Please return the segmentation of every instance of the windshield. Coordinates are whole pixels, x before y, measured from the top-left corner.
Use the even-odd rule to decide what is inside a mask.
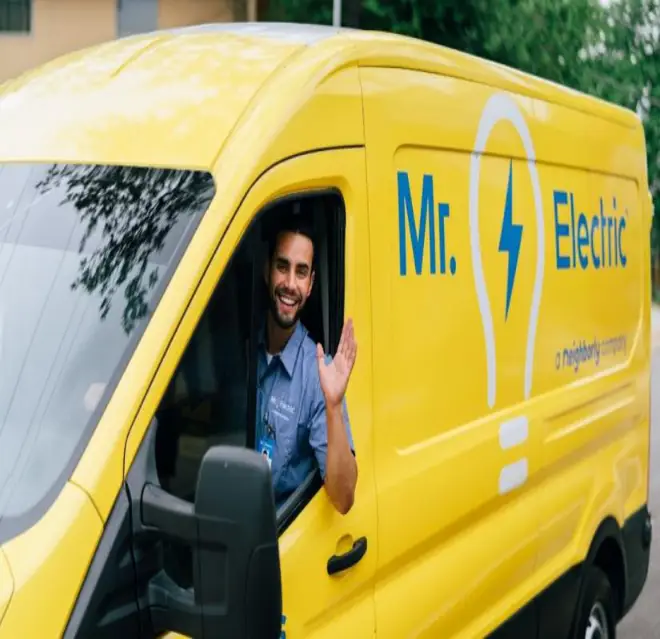
[[[100,411],[127,362],[149,314],[215,192],[212,177],[205,172],[110,166],[0,164],[0,543],[19,532],[35,514],[35,508],[46,508],[68,478],[83,445],[92,433]]]

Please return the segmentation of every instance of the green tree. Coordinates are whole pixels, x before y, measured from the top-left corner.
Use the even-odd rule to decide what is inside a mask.
[[[348,20],[345,24],[407,35],[438,43],[521,69],[578,88],[580,84],[580,61],[578,55],[585,41],[588,25],[596,22],[602,10],[597,0],[475,0],[343,0],[343,14]],[[332,23],[332,0],[272,0],[270,19],[323,24]]]

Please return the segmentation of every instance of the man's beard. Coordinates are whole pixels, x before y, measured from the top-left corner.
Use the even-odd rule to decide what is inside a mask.
[[[287,330],[293,327],[299,319],[304,307],[304,302],[297,294],[292,294],[285,287],[280,287],[274,291],[269,287],[269,304],[271,315],[278,326],[282,329]],[[283,294],[296,300],[297,304],[295,314],[291,317],[283,317],[278,311],[278,295]]]

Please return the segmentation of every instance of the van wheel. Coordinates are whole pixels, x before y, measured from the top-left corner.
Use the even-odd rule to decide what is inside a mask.
[[[576,628],[575,639],[616,639],[616,607],[614,595],[610,582],[605,573],[596,566],[590,566],[585,576],[582,604],[579,613],[578,622]]]

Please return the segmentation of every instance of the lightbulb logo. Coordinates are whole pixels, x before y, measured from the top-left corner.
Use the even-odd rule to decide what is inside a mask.
[[[535,159],[535,152],[530,132],[524,117],[516,103],[506,94],[495,94],[488,100],[481,115],[470,167],[469,217],[470,223],[470,242],[475,285],[486,346],[487,380],[487,400],[490,409],[494,407],[497,395],[497,362],[492,309],[486,285],[482,259],[482,250],[491,250],[491,247],[482,247],[479,230],[479,195],[481,160],[494,127],[503,121],[512,125],[523,143],[532,186],[537,230],[536,236],[537,254],[533,290],[527,335],[524,374],[524,398],[528,399],[531,395],[535,344],[544,274],[544,256],[545,252],[544,221],[540,184]],[[524,229],[514,221],[513,198],[513,163],[510,162],[509,173],[498,250],[508,255],[506,287],[505,320],[508,318],[512,298],[514,294],[519,255]],[[518,416],[501,424],[499,432],[500,446],[505,450],[520,445],[526,441],[528,436],[528,419],[524,416]],[[523,458],[502,469],[499,482],[500,493],[506,493],[521,485],[527,478],[527,459]]]

